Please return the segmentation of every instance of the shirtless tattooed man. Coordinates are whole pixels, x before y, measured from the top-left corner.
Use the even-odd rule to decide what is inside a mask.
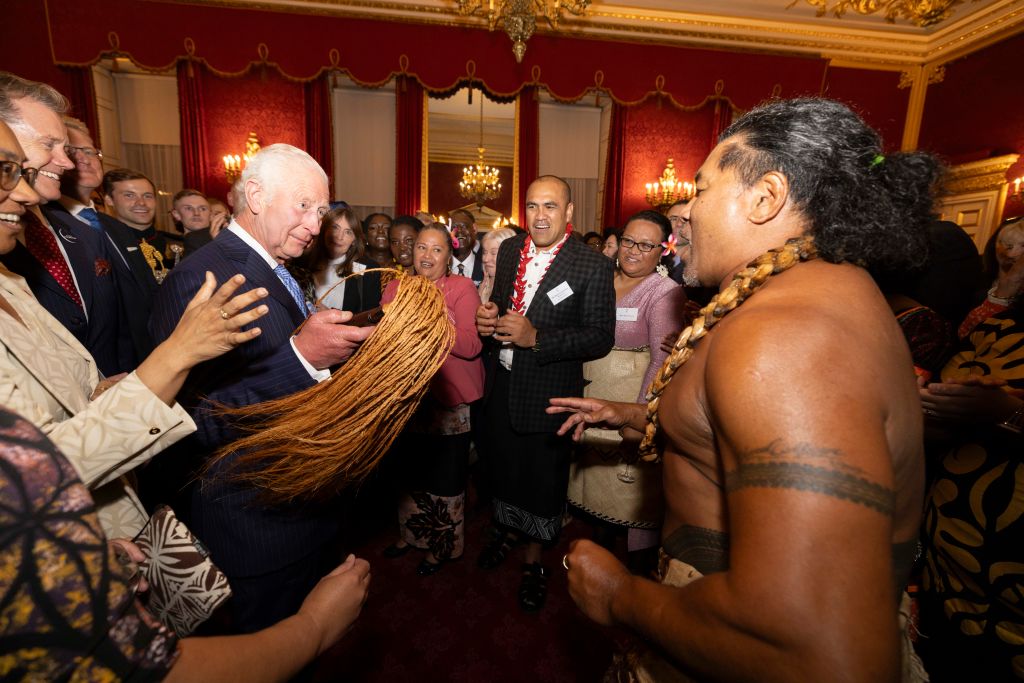
[[[566,558],[571,596],[589,617],[605,625],[622,625],[642,636],[646,646],[616,660],[616,680],[815,681],[913,681],[918,665],[900,631],[899,598],[914,556],[923,492],[922,414],[909,351],[894,316],[867,271],[913,267],[927,255],[924,227],[932,211],[932,189],[941,171],[933,158],[917,153],[883,155],[879,136],[843,104],[817,98],[773,102],[748,113],[727,130],[696,175],[697,197],[687,206],[693,236],[687,275],[721,291],[683,335],[654,385],[651,407],[577,398],[552,399],[549,411],[570,413],[560,432],[579,437],[588,425],[622,428],[627,437],[647,435],[640,452],[663,457],[666,510],[659,583],[631,575],[611,554],[588,540],[577,541]]]

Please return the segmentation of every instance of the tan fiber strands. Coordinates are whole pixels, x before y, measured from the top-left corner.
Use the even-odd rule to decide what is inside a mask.
[[[220,450],[207,466],[207,474],[219,463],[226,466],[227,475],[264,489],[266,502],[284,502],[300,499],[322,499],[347,486],[361,482],[376,466],[414,412],[454,344],[455,333],[442,292],[427,278],[399,274],[400,283],[395,299],[387,306],[382,320],[361,347],[332,377],[310,388],[279,399],[242,407],[221,409],[221,414],[234,418],[248,435]],[[238,454],[232,461],[222,462],[233,454]]]
[[[789,239],[783,246],[769,251],[750,262],[747,267],[737,273],[727,288],[712,298],[708,305],[701,309],[700,314],[680,335],[674,346],[673,350],[652,382],[647,395],[647,423],[644,436],[639,449],[641,460],[656,461],[661,458],[655,440],[659,426],[658,411],[661,395],[678,369],[692,357],[695,345],[719,321],[757,291],[771,276],[787,270],[797,263],[817,258],[817,253],[811,236]]]

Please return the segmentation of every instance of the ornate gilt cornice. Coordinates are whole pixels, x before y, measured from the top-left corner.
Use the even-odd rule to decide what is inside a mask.
[[[1010,154],[979,161],[962,164],[950,167],[946,179],[945,185],[948,192],[952,194],[961,194],[970,192],[999,190],[1007,184],[1006,175],[1008,169],[1016,163],[1021,155],[1015,154]]]
[[[754,51],[824,57],[838,63],[893,70],[928,64],[943,63],[986,46],[1024,29],[1024,0],[998,0],[936,30],[884,25],[876,29],[843,27],[840,22],[807,20],[784,14],[777,20],[724,16],[706,13],[644,9],[606,4],[592,5],[584,18],[566,18],[560,25],[562,34],[636,42],[680,45],[742,51]],[[346,16],[418,23],[486,27],[486,23],[478,17],[459,16],[455,0],[416,0],[409,2],[378,0],[164,0],[178,3],[241,7],[329,16]],[[771,0],[784,9],[786,0]],[[545,26],[538,25],[538,33],[550,32]]]

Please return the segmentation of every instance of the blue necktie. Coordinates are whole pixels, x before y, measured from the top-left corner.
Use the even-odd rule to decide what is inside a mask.
[[[98,231],[102,231],[101,223],[100,223],[97,212],[92,208],[83,208],[79,213],[78,217],[82,218],[94,229]]]
[[[274,268],[274,272],[285,287],[302,313],[304,317],[308,316],[309,310],[301,289],[299,285],[283,264],[279,264]]]

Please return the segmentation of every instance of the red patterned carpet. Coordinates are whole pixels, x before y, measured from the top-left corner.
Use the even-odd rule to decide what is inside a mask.
[[[487,571],[476,568],[476,558],[490,523],[489,506],[477,510],[470,499],[465,555],[433,576],[420,578],[414,570],[423,556],[415,550],[397,559],[385,559],[380,552],[394,540],[393,511],[377,502],[375,510],[366,500],[389,501],[390,496],[365,490],[349,523],[348,547],[371,563],[372,579],[369,598],[354,629],[318,662],[314,679],[317,683],[338,682],[366,683],[387,681],[448,682],[600,681],[614,651],[613,632],[588,621],[570,599],[561,559],[572,539],[591,535],[587,524],[577,519],[564,529],[559,546],[545,554],[545,564],[551,571],[547,604],[538,614],[523,613],[516,600],[523,548],[515,548],[501,567]]]

